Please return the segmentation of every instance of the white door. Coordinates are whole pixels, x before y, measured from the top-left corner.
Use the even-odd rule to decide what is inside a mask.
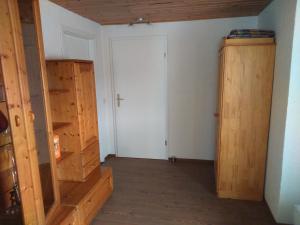
[[[166,144],[166,95],[167,91],[166,78],[166,37],[142,37],[140,38],[126,38],[112,41],[113,74],[114,74],[116,130],[117,155],[121,157],[145,158],[156,159],[167,159]]]

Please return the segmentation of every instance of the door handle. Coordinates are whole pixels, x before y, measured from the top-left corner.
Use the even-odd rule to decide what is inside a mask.
[[[124,100],[126,100],[120,97],[120,94],[117,94],[117,106],[120,107],[120,102]]]
[[[219,113],[215,112],[217,113],[214,113],[214,117],[219,118],[220,114],[219,116]]]

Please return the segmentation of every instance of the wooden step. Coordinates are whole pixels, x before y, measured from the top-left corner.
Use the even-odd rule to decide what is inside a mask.
[[[108,167],[99,166],[88,176],[86,182],[60,181],[60,192],[63,205],[67,206],[71,206],[76,208],[79,215],[79,224],[84,225],[89,224],[102,206],[111,195],[113,190],[113,184],[112,169]]]

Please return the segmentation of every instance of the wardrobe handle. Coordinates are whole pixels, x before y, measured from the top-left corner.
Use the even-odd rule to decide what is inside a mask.
[[[17,114],[15,117],[15,123],[16,127],[19,127],[21,123],[20,118]]]
[[[35,119],[35,115],[31,110],[30,112],[30,116],[32,123]]]

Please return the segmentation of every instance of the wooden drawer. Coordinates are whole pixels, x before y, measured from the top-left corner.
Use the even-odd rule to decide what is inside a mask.
[[[98,161],[100,161],[99,156],[99,145],[98,141],[96,141],[81,152],[81,158],[83,167],[92,161],[96,159],[98,159]]]
[[[78,215],[77,211],[74,210],[70,215],[69,213],[69,216],[64,219],[60,224],[61,225],[79,225],[79,222]]]
[[[112,191],[112,184],[111,177],[107,177],[104,182],[98,182],[90,192],[91,193],[88,193],[80,204],[79,209],[80,213],[82,216],[82,224],[89,224],[98,211],[106,201],[107,199],[110,195]]]
[[[74,182],[66,181],[60,182],[60,191],[62,198],[62,204],[76,208],[78,213],[80,225],[89,225],[93,218],[111,195],[113,190],[113,182],[112,169],[104,166],[100,170],[100,165],[88,176],[86,182]]]
[[[69,206],[65,206],[59,205],[57,209],[54,212],[51,217],[47,222],[46,220],[46,225],[80,225],[78,209],[77,211],[76,207]]]
[[[85,179],[94,169],[100,165],[100,162],[99,158],[96,158],[94,159],[85,165],[83,167],[83,179]]]

